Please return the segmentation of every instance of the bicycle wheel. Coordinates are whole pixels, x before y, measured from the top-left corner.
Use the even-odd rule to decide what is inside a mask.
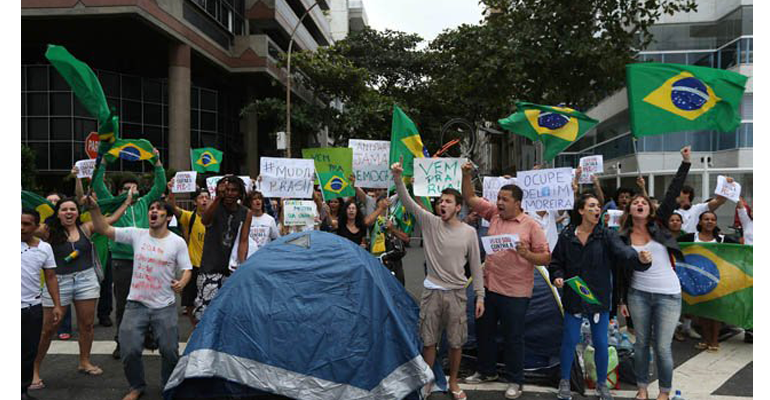
[[[441,142],[442,146],[446,146],[455,141],[457,141],[446,149],[442,156],[455,158],[459,157],[472,158],[476,143],[476,128],[474,124],[462,118],[454,118],[444,124],[441,130]]]

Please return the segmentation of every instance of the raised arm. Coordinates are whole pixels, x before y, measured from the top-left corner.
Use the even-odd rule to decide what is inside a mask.
[[[473,169],[473,165],[471,162],[467,162],[462,165],[462,187],[461,185],[463,199],[468,206],[470,210],[474,210],[481,200],[475,193],[475,190],[473,186],[471,177]]]
[[[173,210],[174,210],[174,214],[178,219],[181,218],[182,211],[177,205],[175,199],[175,193],[173,192],[174,178],[173,178],[167,183],[168,194],[166,198],[167,203],[172,206]]]
[[[367,195],[361,188],[355,186],[356,181],[355,174],[350,174],[349,176],[349,180],[352,186],[354,187],[356,195],[356,200],[361,203],[365,204]]]
[[[376,221],[379,216],[385,214],[389,205],[387,198],[378,202],[377,207],[375,211],[366,216],[364,220],[364,224],[368,227],[372,226]]]
[[[201,219],[201,222],[204,226],[209,227],[213,221],[213,219],[217,209],[219,208],[221,201],[224,195],[224,182],[221,181],[217,183],[216,192],[216,196],[212,203],[207,207]]]
[[[727,201],[727,198],[719,195],[716,195],[714,198],[707,203],[710,211],[714,212],[722,205]],[[727,176],[725,177],[727,182],[728,183],[732,184],[734,181],[732,177]]]
[[[79,169],[75,164],[70,172],[74,175],[75,183],[75,199],[78,205],[83,205],[84,190],[81,179],[76,175],[79,173]]]
[[[430,212],[422,208],[411,196],[406,188],[402,178],[403,168],[400,161],[391,165],[391,170],[399,198],[407,211],[413,215],[421,222],[426,218],[431,216]]]
[[[96,169],[91,185],[93,189],[96,194],[98,199],[106,199],[108,200],[113,198],[112,194],[108,190],[104,182],[104,176],[106,168],[105,162],[101,162]]]
[[[591,178],[593,183],[594,189],[594,193],[596,194],[597,198],[602,205],[605,204],[605,198],[603,190],[601,186],[600,181],[597,175],[593,174]]]
[[[680,150],[682,157],[682,161],[672,181],[667,189],[665,196],[658,209],[656,215],[665,225],[673,212],[678,208],[677,197],[679,196],[691,166],[690,155],[691,149],[689,145]]]
[[[160,198],[166,188],[166,180],[165,171],[162,164],[158,150],[154,148],[154,152],[157,158],[154,170],[154,182],[152,187],[148,193],[139,200],[141,201],[146,200],[147,205],[148,204]]]
[[[133,195],[131,191],[126,191],[127,195],[126,199],[116,211],[106,217],[106,222],[110,225],[112,225],[120,219],[132,202],[132,197]]]
[[[579,179],[582,173],[582,167],[578,166],[575,170],[575,175],[572,182],[572,188],[576,203],[577,202],[580,196],[580,192]]]
[[[639,189],[639,193],[643,195],[644,196],[649,198],[648,192],[646,188],[646,182],[643,176],[639,175],[636,180],[636,184]]]
[[[107,236],[111,240],[115,241],[115,228],[108,224],[98,205],[97,200],[94,194],[85,198],[85,204],[88,209],[90,209],[91,214],[91,218],[95,232]]]

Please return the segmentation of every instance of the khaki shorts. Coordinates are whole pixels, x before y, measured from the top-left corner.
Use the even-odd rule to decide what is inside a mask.
[[[434,346],[440,339],[442,331],[446,328],[448,341],[450,348],[461,348],[467,340],[467,311],[466,307],[467,297],[465,289],[447,290],[427,289],[423,289],[420,307],[420,335],[424,346]]]

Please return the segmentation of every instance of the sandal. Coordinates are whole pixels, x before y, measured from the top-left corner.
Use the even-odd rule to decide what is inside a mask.
[[[454,391],[451,391],[452,396],[454,400],[467,400],[467,396],[462,389],[456,392]]]
[[[707,344],[703,342],[699,342],[693,347],[696,349],[700,350],[704,350],[708,348],[709,347],[708,344]]]
[[[103,374],[103,370],[100,367],[96,366],[91,366],[93,367],[88,369],[82,368],[78,368],[78,372],[82,374],[93,376],[98,376]]]
[[[714,345],[716,346],[708,346],[706,350],[707,352],[711,353],[715,353],[719,351],[720,347],[719,345]]]
[[[36,383],[34,382],[28,386],[27,390],[40,390],[45,388],[45,385],[42,379]]]
[[[69,340],[71,338],[71,334],[67,333],[61,333],[58,335],[58,339],[61,340]]]

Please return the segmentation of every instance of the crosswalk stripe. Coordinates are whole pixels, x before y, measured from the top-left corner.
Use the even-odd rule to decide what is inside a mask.
[[[69,341],[53,340],[47,354],[75,355],[79,355],[79,347],[77,341]],[[94,341],[92,345],[91,354],[94,355],[111,355],[115,348],[116,344],[114,341],[106,340],[101,341]],[[160,355],[158,351],[143,350],[143,355],[154,356],[158,356]],[[179,345],[179,353],[181,354],[186,349],[186,342],[181,342]]]

